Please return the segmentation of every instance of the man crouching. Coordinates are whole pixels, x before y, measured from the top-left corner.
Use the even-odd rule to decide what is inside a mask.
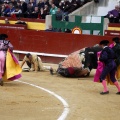
[[[41,58],[36,55],[37,54],[33,54],[27,53],[29,54],[26,54],[21,64],[21,69],[25,63],[25,61],[28,67],[29,67],[29,71],[33,71],[38,72],[36,71],[44,70],[43,64]]]

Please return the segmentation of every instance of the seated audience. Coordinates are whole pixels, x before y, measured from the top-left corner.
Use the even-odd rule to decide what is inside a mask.
[[[59,4],[61,0],[53,0],[53,2],[55,5],[55,6],[59,7]]]
[[[26,4],[25,0],[20,0],[21,4],[21,8],[23,15],[26,13],[27,9],[27,2]],[[26,17],[25,15],[24,17]]]
[[[117,4],[115,7],[116,8],[108,12],[107,16],[104,17],[108,17],[110,23],[119,23],[120,16],[119,18],[120,11],[120,8]]]
[[[31,3],[28,3],[27,7],[27,11],[26,11],[25,15],[27,18],[31,18],[32,16],[31,15],[34,10],[34,8]]]
[[[28,0],[30,1],[26,4],[31,3],[31,4],[34,8],[36,5],[36,0]]]
[[[5,10],[5,5],[3,3],[0,10],[0,16],[4,16],[4,13],[6,9]]]
[[[5,0],[3,4],[4,4],[5,8],[5,9],[9,8],[9,1]]]
[[[15,9],[11,14],[11,15],[15,15],[16,17],[20,17],[21,13],[22,15],[22,10],[17,6],[16,5]]]
[[[17,5],[17,1],[15,0],[10,0],[10,1],[13,5],[15,8]]]
[[[15,9],[12,3],[9,3],[9,8],[6,9],[4,13],[4,16],[9,17],[11,17],[12,12],[16,11],[15,10]]]
[[[34,0],[8,0],[10,1],[4,0],[4,3],[1,8],[0,12],[1,16],[12,17],[15,15],[15,16],[27,18],[36,18],[45,19],[45,16],[48,15],[52,15],[57,13],[58,15],[57,14],[57,19],[62,20],[62,19],[68,21],[68,14],[72,12],[76,9],[83,5],[84,4],[93,0],[38,0],[37,2]],[[37,9],[38,6],[38,11],[36,11]],[[37,16],[37,12],[39,13]],[[62,14],[62,18],[61,16]]]
[[[50,11],[50,15],[56,14],[57,8],[54,3],[53,5],[52,3]]]
[[[39,1],[37,5],[40,11],[41,8],[44,8],[44,4],[43,0],[39,0]]]
[[[5,24],[10,24],[8,18],[5,18]]]
[[[40,12],[38,6],[35,6],[33,12],[31,14],[31,18],[40,18]]]
[[[56,12],[56,20],[60,20],[60,22],[63,18],[63,13],[59,7]]]
[[[49,10],[48,5],[45,5],[43,9],[42,7],[40,10],[40,13],[41,19],[45,19],[46,15],[49,15]]]
[[[79,0],[72,0],[70,4],[65,10],[66,11],[69,13],[73,12],[75,10],[81,6],[82,6],[82,2]]]
[[[43,0],[44,6],[47,5],[49,8],[50,6],[50,5],[48,0]]]
[[[68,10],[71,4],[69,1],[70,0],[63,0],[65,1],[61,1],[59,4],[59,6],[63,12],[68,12]]]
[[[49,28],[44,31],[52,32],[55,32],[54,27],[53,29],[52,25],[49,25]]]

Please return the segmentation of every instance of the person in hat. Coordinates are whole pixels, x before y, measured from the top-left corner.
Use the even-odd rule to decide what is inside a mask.
[[[112,39],[113,43],[108,46],[111,47],[115,53],[115,59],[117,66],[120,65],[120,59],[119,61],[120,57],[120,38],[119,37],[115,37]]]
[[[8,48],[12,51],[13,49],[13,47],[11,43],[10,42],[10,41],[4,39],[8,38],[9,37],[5,34],[0,34],[0,85],[3,86],[3,82],[2,77],[4,73],[5,68],[4,70],[5,66],[6,55]]]
[[[113,43],[111,45],[113,50],[115,53],[115,60],[117,67],[116,78],[119,79],[120,79],[120,38],[119,37],[115,37],[112,39]]]
[[[103,69],[99,79],[100,79],[100,81],[102,84],[104,89],[103,92],[99,93],[102,95],[106,94],[110,94],[109,93],[106,82],[106,77],[109,73],[110,77],[110,78],[114,85],[117,87],[118,91],[119,92],[115,93],[120,95],[120,86],[118,82],[115,77],[116,69],[117,68],[116,65],[115,60],[114,62],[115,54],[112,48],[108,47],[109,41],[107,40],[101,40],[99,44],[103,49],[101,52],[100,56],[99,61],[103,62],[105,65]]]

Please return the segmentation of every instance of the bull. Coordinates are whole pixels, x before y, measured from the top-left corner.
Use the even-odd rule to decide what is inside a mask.
[[[86,47],[77,51],[74,52],[68,55],[64,60],[59,63],[57,71],[56,71],[52,68],[50,69],[50,73],[53,75],[57,73],[58,74],[65,77],[84,77],[89,76],[92,69],[96,69],[97,67],[97,52],[101,51],[102,49],[103,48],[99,47],[99,45],[96,45],[92,47]]]

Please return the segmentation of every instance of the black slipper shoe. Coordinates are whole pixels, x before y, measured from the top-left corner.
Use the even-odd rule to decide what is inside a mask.
[[[120,92],[118,92],[115,94],[120,95]]]
[[[1,87],[2,86],[4,85],[3,80],[0,81],[0,82]]]
[[[50,74],[53,75],[53,70],[54,69],[50,68]]]
[[[109,91],[105,91],[107,92],[101,92],[100,94],[102,95],[109,94]]]

